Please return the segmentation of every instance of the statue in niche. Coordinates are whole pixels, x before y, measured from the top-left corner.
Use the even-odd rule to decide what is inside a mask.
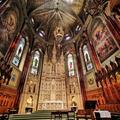
[[[55,80],[53,78],[52,83],[52,90],[56,89],[55,88]]]
[[[30,85],[28,87],[28,92],[31,93],[35,93],[36,85],[34,84]]]
[[[34,83],[33,89],[33,93],[35,93],[36,85]]]
[[[71,109],[72,111],[76,111],[77,109],[77,104],[75,100],[75,96],[72,96],[71,103]]]
[[[28,92],[31,93],[31,85],[29,85]]]
[[[56,97],[55,92],[55,87],[56,83],[55,85],[55,79],[52,79],[51,88],[51,100],[55,100]]]
[[[32,91],[33,87],[32,89],[33,81],[30,80],[29,84],[28,85],[28,92],[31,93],[32,93]]]
[[[33,96],[30,96],[27,100],[27,106],[33,106]]]
[[[56,73],[56,65],[54,64],[52,64],[52,72]]]
[[[75,94],[75,82],[71,84],[70,87],[70,92],[71,94]]]

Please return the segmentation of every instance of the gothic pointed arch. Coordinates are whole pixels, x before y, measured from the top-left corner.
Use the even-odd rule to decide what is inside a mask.
[[[82,48],[82,52],[85,66],[86,67],[86,71],[90,71],[93,67],[92,61],[90,55],[89,50],[87,44],[83,44]]]
[[[40,62],[40,56],[41,58],[40,51],[39,50],[35,50],[32,57],[32,61],[31,66],[30,73],[36,75],[38,74]]]
[[[16,66],[18,67],[21,61],[23,54],[25,48],[26,42],[25,38],[21,36],[20,39],[20,41],[19,42],[14,56],[13,59],[12,63]]]
[[[68,76],[70,77],[75,75],[75,70],[74,65],[73,54],[71,53],[70,52],[67,56],[67,63],[68,67],[67,65],[68,69]]]

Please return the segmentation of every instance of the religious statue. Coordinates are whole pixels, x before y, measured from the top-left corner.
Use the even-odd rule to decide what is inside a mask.
[[[27,100],[27,106],[33,106],[33,96],[30,96]]]
[[[70,93],[73,94],[75,93],[75,83],[72,83],[70,86]]]

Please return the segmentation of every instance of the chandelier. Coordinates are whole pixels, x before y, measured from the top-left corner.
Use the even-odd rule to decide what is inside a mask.
[[[64,31],[62,27],[61,26],[57,26],[54,31],[54,36],[56,41],[61,42],[64,36]]]

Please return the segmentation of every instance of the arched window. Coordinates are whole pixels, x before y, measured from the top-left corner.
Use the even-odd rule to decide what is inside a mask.
[[[89,53],[87,45],[84,45],[83,48],[83,53],[85,64],[87,71],[91,70],[93,67],[93,66]]]
[[[68,54],[68,70],[69,76],[74,76],[75,75],[74,66],[73,58],[72,54]]]
[[[0,0],[0,5],[6,2],[6,0]]]
[[[39,66],[40,58],[40,52],[39,51],[35,51],[35,52],[32,59],[31,72],[32,74],[37,75]]]
[[[21,60],[23,52],[25,45],[25,38],[21,37],[21,39],[18,46],[14,57],[12,63],[17,66],[20,64],[20,60]]]

